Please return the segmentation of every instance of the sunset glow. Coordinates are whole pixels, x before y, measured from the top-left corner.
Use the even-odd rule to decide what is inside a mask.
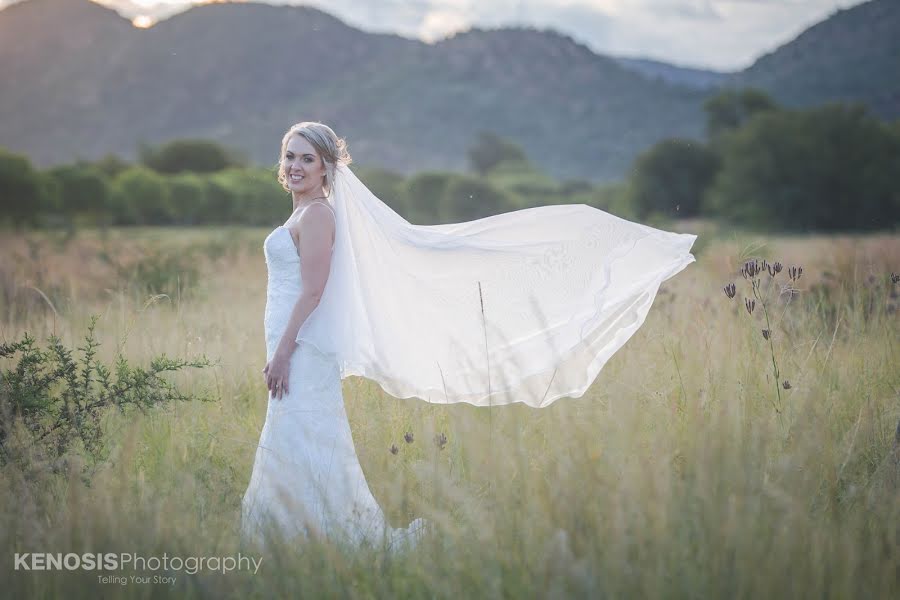
[[[154,25],[156,22],[154,19],[146,15],[139,15],[132,20],[133,26],[139,28],[148,28]]]

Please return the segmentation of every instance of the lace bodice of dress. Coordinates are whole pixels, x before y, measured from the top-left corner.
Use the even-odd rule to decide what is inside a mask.
[[[264,326],[268,359],[273,356],[289,320],[291,313],[302,291],[301,260],[289,229],[285,224],[277,227],[268,235],[263,244],[268,276],[266,309],[264,315]],[[296,220],[300,219],[304,211],[315,202],[301,210]]]
[[[302,291],[302,282],[299,257],[289,230],[283,226],[279,226],[266,237],[264,244],[264,252],[268,274],[266,306],[264,316],[264,326],[268,359],[271,360],[290,317],[291,312]]]

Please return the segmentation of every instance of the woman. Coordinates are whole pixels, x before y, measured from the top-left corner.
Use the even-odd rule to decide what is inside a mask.
[[[298,330],[321,299],[329,274],[336,229],[333,209],[328,202],[336,163],[349,164],[350,158],[345,145],[328,126],[317,123],[299,123],[284,135],[278,179],[293,199],[293,213],[265,239],[264,249],[268,270],[267,300],[264,321],[268,360],[263,372],[269,392],[268,408],[250,482],[242,503],[242,538],[265,544],[263,534],[268,524],[289,538],[299,534],[347,540],[357,545],[364,542],[381,543],[386,535],[389,544],[412,539],[409,535],[421,531],[421,519],[404,529],[390,529],[367,485],[357,457],[343,403],[338,365],[314,346],[296,341]]]
[[[281,534],[309,533],[346,539],[357,545],[368,541],[407,544],[423,531],[420,519],[406,529],[390,529],[369,490],[355,454],[341,395],[341,379],[353,374],[374,380],[391,396],[441,403],[465,402],[482,407],[518,402],[541,408],[562,397],[582,397],[607,361],[643,323],[661,283],[696,260],[689,251],[697,236],[664,231],[623,219],[584,204],[550,205],[515,211],[466,222],[426,226],[412,225],[370,192],[350,169],[346,145],[326,124],[306,122],[295,125],[284,135],[278,178],[293,197],[294,212],[266,238],[264,247],[269,274],[265,323],[268,362],[263,372],[270,392],[267,415],[243,507],[243,534],[256,538],[267,514]]]

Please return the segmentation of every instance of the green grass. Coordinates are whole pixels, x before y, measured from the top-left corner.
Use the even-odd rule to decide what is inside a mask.
[[[893,598],[900,583],[900,464],[891,453],[900,410],[897,291],[889,272],[900,272],[900,237],[840,238],[712,235],[695,251],[698,261],[663,286],[642,329],[612,358],[584,398],[559,400],[548,408],[443,406],[388,397],[372,382],[353,377],[344,381],[344,395],[358,452],[372,490],[396,526],[422,514],[435,525],[417,552],[393,557],[377,551],[349,551],[323,543],[291,547],[264,557],[258,572],[155,573],[177,577],[175,584],[100,584],[97,571],[12,571],[14,552],[132,552],[146,556],[238,556],[240,507],[265,413],[263,314],[265,298],[264,232],[249,229],[231,237],[175,230],[138,239],[165,248],[216,241],[200,263],[195,292],[176,301],[150,300],[93,254],[94,233],[84,232],[62,251],[36,236],[31,242],[48,246],[3,273],[6,289],[42,275],[67,300],[56,315],[45,303],[7,290],[2,308],[2,341],[54,331],[69,345],[83,337],[89,314],[100,314],[98,358],[109,361],[119,346],[136,365],[162,352],[182,358],[204,353],[221,365],[179,378],[185,390],[212,390],[218,402],[180,404],[148,414],[108,414],[104,425],[114,449],[110,461],[90,480],[6,468],[0,473],[4,595],[11,597],[150,597],[479,598],[484,597]],[[752,294],[737,269],[753,256],[804,268],[792,303],[772,301],[772,345],[759,334],[766,322],[760,307],[748,315],[742,299]],[[776,413],[772,354],[791,389],[781,388],[781,414]],[[728,299],[721,288],[731,281],[738,287],[736,298]],[[113,231],[113,243],[133,243],[123,231]],[[2,241],[6,252],[26,241],[9,238]],[[432,440],[441,432],[448,437],[443,451]]]

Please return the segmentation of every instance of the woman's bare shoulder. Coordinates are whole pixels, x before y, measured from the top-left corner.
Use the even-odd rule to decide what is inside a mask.
[[[336,225],[333,210],[329,205],[316,206],[323,203],[316,202],[304,209],[299,217],[289,224],[285,225],[289,230],[298,250],[302,239],[317,238],[326,239],[333,245]]]

